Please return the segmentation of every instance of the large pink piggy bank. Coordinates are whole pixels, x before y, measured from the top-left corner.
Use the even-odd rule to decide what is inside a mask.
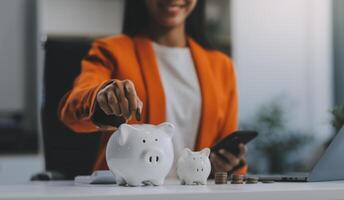
[[[172,139],[174,128],[173,124],[166,122],[156,126],[147,124],[139,125],[134,125],[122,124],[116,132],[109,139],[106,150],[106,160],[109,168],[115,176],[117,184],[121,185],[138,186],[145,184],[162,185],[172,166],[174,157]]]

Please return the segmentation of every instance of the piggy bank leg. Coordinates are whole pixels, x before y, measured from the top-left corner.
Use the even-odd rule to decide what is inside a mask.
[[[128,179],[127,182],[128,186],[134,187],[139,186],[143,185],[142,184],[142,181],[138,180]]]
[[[149,181],[143,181],[142,183],[146,186],[153,184]]]
[[[198,182],[198,183],[202,185],[206,185],[207,184],[207,180],[205,179],[206,180],[202,180]]]
[[[185,182],[186,185],[193,185],[195,183],[193,182],[195,181],[186,179]]]
[[[185,180],[181,180],[181,185],[185,185],[186,184]]]
[[[151,180],[150,182],[155,186],[159,186],[164,184],[164,179],[158,179],[160,180],[155,179],[157,180]]]
[[[127,184],[126,183],[126,182],[124,178],[119,176],[115,176],[116,178],[116,182],[117,184],[122,186]]]

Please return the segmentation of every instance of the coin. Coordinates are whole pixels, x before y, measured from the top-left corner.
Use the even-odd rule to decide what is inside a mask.
[[[247,177],[246,180],[246,184],[257,184],[258,182],[258,177]]]
[[[234,174],[231,176],[231,180],[244,180],[244,176],[239,174]]]
[[[233,174],[231,177],[231,184],[243,184],[244,182],[244,176],[242,175],[237,174]]]
[[[232,179],[231,184],[243,184],[245,182],[241,180],[233,180]]]
[[[227,172],[216,172],[215,175],[215,184],[227,184],[227,180],[228,178]]]

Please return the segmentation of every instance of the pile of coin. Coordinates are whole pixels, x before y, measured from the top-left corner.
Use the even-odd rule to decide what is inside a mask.
[[[243,184],[244,182],[244,176],[242,175],[237,174],[233,174],[231,177],[231,184]]]
[[[257,177],[251,176],[253,177],[247,177],[246,180],[246,184],[257,184],[258,182],[258,177]]]
[[[227,180],[228,176],[227,172],[216,172],[215,175],[215,184],[227,184]]]

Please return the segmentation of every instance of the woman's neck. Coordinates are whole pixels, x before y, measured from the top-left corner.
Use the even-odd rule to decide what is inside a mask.
[[[187,44],[185,32],[185,28],[184,24],[176,27],[170,28],[169,28],[158,26],[151,26],[149,34],[153,41],[157,42],[157,43],[165,46],[174,47],[185,47]]]

